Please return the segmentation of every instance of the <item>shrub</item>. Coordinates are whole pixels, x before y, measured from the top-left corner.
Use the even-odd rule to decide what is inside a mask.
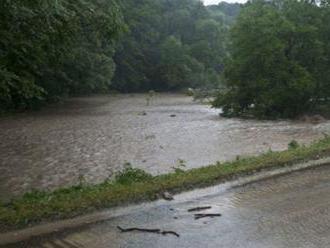
[[[152,179],[153,177],[152,175],[148,173],[141,169],[136,168],[132,168],[132,166],[131,165],[127,163],[125,166],[124,170],[121,171],[116,174],[115,179],[116,182],[122,184],[131,184],[137,182],[144,182]]]
[[[288,145],[288,149],[290,150],[299,148],[299,144],[296,140],[292,140]]]

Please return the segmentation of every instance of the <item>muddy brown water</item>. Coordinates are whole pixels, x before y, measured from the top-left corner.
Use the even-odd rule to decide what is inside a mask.
[[[35,189],[44,190],[52,190],[58,187],[68,186],[76,184],[83,178],[87,183],[98,183],[113,176],[114,172],[121,170],[127,161],[135,167],[141,168],[155,175],[172,171],[180,159],[184,161],[187,169],[203,166],[216,162],[235,159],[237,155],[247,156],[264,152],[270,149],[275,151],[286,149],[289,142],[294,139],[301,143],[307,144],[322,137],[322,133],[330,131],[330,122],[315,124],[287,121],[262,121],[219,118],[219,111],[202,104],[193,102],[191,98],[177,94],[157,94],[147,107],[146,94],[101,96],[71,99],[62,104],[46,108],[39,112],[16,115],[0,119],[0,199],[7,199]]]

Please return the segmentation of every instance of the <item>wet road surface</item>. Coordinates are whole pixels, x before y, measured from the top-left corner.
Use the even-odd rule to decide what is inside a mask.
[[[14,245],[11,247],[101,247],[130,247],[157,248],[178,247],[182,248],[207,247],[240,247],[248,248],[269,247],[284,248],[288,247],[311,248],[321,248],[330,247],[330,165],[297,172],[223,190],[211,190],[210,194],[201,196],[198,191],[177,196],[174,202],[163,202],[154,206],[143,208],[106,221],[58,234],[35,238],[26,242]],[[172,235],[163,236],[158,234],[140,233],[136,232],[128,233],[121,233],[116,229],[118,225],[125,228],[131,227],[150,228],[156,228],[174,231],[180,234],[179,238]],[[200,211],[204,213],[221,213],[223,217],[209,218],[195,220],[193,214],[186,210],[200,206],[213,206],[210,210]]]
[[[322,133],[330,131],[330,122],[324,122],[316,125],[302,122],[274,121],[260,121],[219,118],[219,111],[202,104],[194,103],[190,97],[174,94],[158,94],[151,101],[150,106],[146,105],[146,95],[130,95],[102,96],[70,99],[63,104],[47,108],[39,112],[16,115],[0,119],[0,199],[7,200],[13,196],[36,189],[41,190],[52,190],[56,188],[78,184],[82,178],[89,183],[98,183],[112,177],[115,171],[121,170],[124,164],[128,162],[153,174],[171,172],[180,160],[184,160],[187,168],[203,166],[219,161],[232,160],[238,155],[249,155],[261,153],[271,149],[275,151],[286,149],[289,142],[294,139],[301,143],[309,143],[321,137]]]

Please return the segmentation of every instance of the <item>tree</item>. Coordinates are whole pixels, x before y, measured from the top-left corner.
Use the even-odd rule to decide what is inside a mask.
[[[188,49],[184,47],[182,43],[177,39],[173,36],[169,36],[164,42],[161,47],[161,58],[158,70],[160,80],[160,84],[158,87],[161,89],[169,90],[173,90],[191,86],[195,83],[198,84],[195,80],[198,76],[202,74],[203,69],[203,65],[193,58],[188,54]]]
[[[204,6],[200,0],[127,0],[123,1],[111,0],[32,0],[28,1],[16,0],[5,0],[0,2],[0,62],[0,109],[29,109],[66,96],[103,92],[113,89],[125,92],[155,90],[178,90],[186,87],[217,88],[220,83],[224,60],[227,54],[226,47],[228,29],[236,15],[239,5],[214,8]],[[227,22],[227,12],[231,20]]]
[[[290,1],[282,0],[268,1],[256,0],[250,2],[242,11],[231,33],[230,57],[225,65],[226,92],[222,92],[215,101],[213,105],[223,108],[225,115],[243,115],[250,114],[260,117],[292,117],[310,110],[320,98],[324,87],[322,86],[325,72],[326,58],[324,51],[324,42],[320,37],[319,27],[320,23],[320,9],[316,4],[302,1]]]
[[[175,90],[187,87],[216,87],[220,82],[220,75],[223,70],[223,61],[225,56],[227,29],[221,21],[214,18],[209,9],[198,0],[150,0],[136,1],[130,0],[122,3],[122,7],[129,31],[122,38],[115,55],[116,69],[113,87],[118,90],[123,91],[167,90]],[[213,14],[218,10],[213,10]]]
[[[60,0],[56,1],[44,0],[23,1],[19,0],[8,0],[0,2],[0,34],[2,38],[0,42],[0,109],[24,109],[33,107],[41,103],[58,97],[64,94],[74,94],[79,91],[90,91],[108,86],[114,71],[114,66],[111,58],[113,51],[113,42],[122,28],[122,18],[116,2],[103,0],[86,2],[82,0]]]

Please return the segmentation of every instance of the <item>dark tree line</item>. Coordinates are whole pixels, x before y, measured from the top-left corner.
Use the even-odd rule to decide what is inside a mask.
[[[213,8],[204,6],[200,0],[127,0],[122,2],[122,8],[129,30],[124,36],[118,47],[115,57],[117,67],[113,87],[121,91],[141,91],[150,89],[161,90],[175,90],[187,87],[214,87],[219,84],[226,50],[225,46],[229,25],[238,12],[240,5],[232,5],[236,12],[227,11],[228,4],[222,4]]]
[[[224,114],[228,116],[250,115],[260,117],[292,117],[308,112],[314,112],[329,107],[330,83],[330,1],[296,0],[253,0],[244,6],[231,32],[230,38],[231,44],[229,50],[230,55],[226,62],[224,75],[226,87],[215,100],[214,105],[223,108]]]
[[[2,0],[0,6],[0,110],[25,109],[36,107],[64,96],[108,91],[113,89],[123,92],[132,92],[152,90],[177,90],[188,87],[205,88],[222,88],[213,105],[222,108],[226,116],[251,115],[261,117],[291,117],[310,111],[318,111],[329,106],[330,82],[330,0],[250,0],[245,6],[224,3],[214,6],[205,6],[198,0],[56,0]]]
[[[205,6],[198,0],[89,0],[1,0],[0,8],[0,110],[25,109],[40,106],[45,102],[55,100],[62,96],[98,92],[104,92],[114,89],[125,92],[151,90],[175,90],[187,87],[216,87],[219,83],[226,51],[225,47],[227,31],[240,6],[235,4],[234,10],[226,4],[211,8]]]

